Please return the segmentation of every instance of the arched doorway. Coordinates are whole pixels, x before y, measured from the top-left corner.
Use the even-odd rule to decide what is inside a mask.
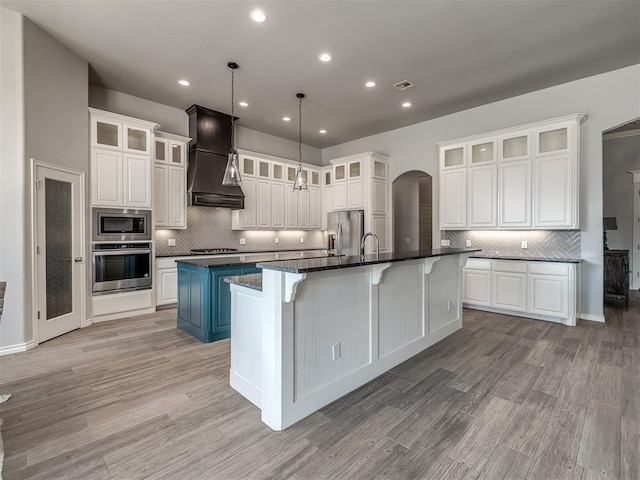
[[[421,250],[430,250],[432,246],[432,177],[425,172],[414,170],[403,173],[392,182],[394,248],[395,252],[403,252]]]

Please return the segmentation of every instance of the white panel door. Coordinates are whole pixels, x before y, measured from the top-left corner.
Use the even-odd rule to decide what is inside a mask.
[[[92,205],[97,206],[123,206],[124,202],[123,187],[122,179],[123,175],[122,166],[123,160],[122,153],[105,150],[93,149],[91,155],[91,187]]]
[[[150,183],[151,175],[151,164],[149,156],[142,156],[125,154],[124,159],[124,206],[139,208],[151,208],[151,187]]]
[[[499,164],[498,179],[499,228],[526,228],[531,227],[531,160],[521,160],[523,161],[504,162]]]
[[[308,229],[310,224],[310,192],[308,189],[307,191],[303,191],[293,194],[298,196],[297,209],[297,214],[298,220],[297,224],[298,228],[303,229]]]
[[[467,213],[467,194],[466,183],[467,169],[456,169],[441,172],[440,193],[440,229],[457,228],[466,228],[467,224],[466,211]]]
[[[166,269],[158,270],[158,279],[156,280],[157,284],[156,304],[161,305],[173,303],[177,303],[177,286],[178,282],[177,277],[177,268],[170,269]]]
[[[321,229],[321,221],[322,205],[321,192],[320,188],[316,187],[309,187],[309,229]]]
[[[256,228],[256,182],[255,178],[243,178],[242,185],[242,189],[245,196],[245,202],[244,209],[240,211],[240,228]]]
[[[526,273],[497,272],[493,272],[492,277],[492,281],[493,307],[525,312],[527,308],[526,301]]]
[[[333,210],[343,210],[347,209],[347,182],[340,182],[338,183],[334,183],[333,188]]]
[[[573,178],[574,174],[571,157],[567,155],[538,158],[534,160],[533,205],[534,220],[533,227],[546,228],[555,227],[560,228],[575,227],[578,220],[573,218],[574,204],[574,187]]]
[[[169,226],[176,227],[186,228],[186,176],[184,167],[176,167],[170,166],[168,183],[169,187]]]
[[[260,228],[269,228],[271,225],[271,182],[266,180],[258,180],[257,185],[257,205],[256,203],[257,217],[256,226]]]
[[[488,228],[497,226],[497,166],[494,164],[478,167],[468,168],[468,228]]]
[[[281,182],[277,182],[273,181],[271,185],[271,226],[276,229],[283,229],[285,226],[285,184]]]
[[[293,192],[293,184],[285,183],[285,198],[286,200],[285,205],[286,209],[285,222],[286,222],[285,227],[288,228],[298,228],[298,199],[299,193]]]
[[[363,196],[363,182],[360,178],[356,180],[349,180],[347,187],[348,209],[362,209],[364,205]]]
[[[154,165],[154,172],[155,181],[154,190],[154,202],[153,209],[155,225],[157,226],[164,227],[168,226],[169,220],[169,209],[170,199],[169,190],[168,167],[165,165]]]
[[[565,277],[546,275],[530,274],[528,285],[528,305],[527,312],[536,314],[564,318],[568,317],[569,287],[569,278]]]
[[[328,213],[333,211],[333,186],[324,186],[321,193],[322,200],[321,223],[321,228],[325,231],[327,227]]]
[[[463,272],[463,302],[468,304],[483,305],[490,306],[491,302],[491,273],[488,271],[483,271],[464,269]]]
[[[379,243],[379,252],[385,252],[389,249],[387,233],[388,223],[388,219],[386,215],[377,215],[373,217],[373,233],[378,237]],[[367,248],[372,250],[368,253],[376,251],[373,250],[375,245],[374,242],[367,242]]]
[[[382,215],[387,214],[387,183],[384,181],[373,180],[373,215]]]

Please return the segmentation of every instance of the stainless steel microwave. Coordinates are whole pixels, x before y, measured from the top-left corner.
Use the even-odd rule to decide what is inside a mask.
[[[152,237],[151,210],[122,209],[100,208],[93,208],[93,231],[92,238],[93,242],[119,242],[142,241],[151,241]]]

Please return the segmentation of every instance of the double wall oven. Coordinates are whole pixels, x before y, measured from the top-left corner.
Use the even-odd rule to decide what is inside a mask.
[[[151,239],[152,232],[151,211],[146,210],[94,208],[92,212],[93,220],[92,251],[93,255],[93,282],[92,291],[94,295],[99,295],[136,290],[148,289],[152,288],[152,262]]]

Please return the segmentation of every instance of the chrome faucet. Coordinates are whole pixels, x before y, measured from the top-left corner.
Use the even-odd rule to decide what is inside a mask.
[[[376,234],[375,234],[371,232],[367,232],[362,238],[360,248],[361,252],[361,256],[364,257],[365,251],[365,243],[368,236],[372,236],[373,237],[375,241],[376,253],[376,257],[378,260],[379,256],[379,240]]]

